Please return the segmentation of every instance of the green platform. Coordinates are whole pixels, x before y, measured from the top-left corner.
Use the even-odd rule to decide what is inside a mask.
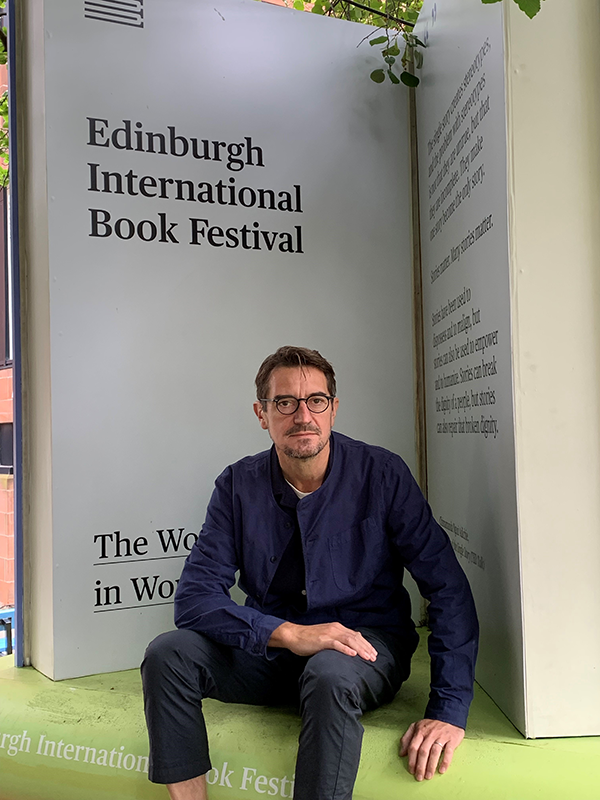
[[[53,683],[32,669],[14,669],[11,657],[0,658],[0,800],[123,800],[167,797],[164,788],[150,784],[144,771],[147,742],[142,710],[140,680],[136,670]],[[600,800],[600,780],[596,774],[600,758],[600,738],[524,740],[481,689],[476,691],[466,739],[457,752],[453,766],[447,774],[419,784],[407,773],[405,761],[397,758],[398,735],[423,712],[428,690],[428,661],[423,641],[414,661],[413,674],[392,705],[365,716],[365,735],[361,765],[354,795],[355,800],[410,800],[414,798],[442,800]],[[210,790],[211,800],[253,800],[290,795],[299,722],[293,715],[277,710],[243,706],[229,706],[207,700],[205,711],[210,734],[212,762],[220,774]]]

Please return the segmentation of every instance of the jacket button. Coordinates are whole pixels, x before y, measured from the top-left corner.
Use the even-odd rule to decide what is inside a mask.
[[[277,557],[272,555],[270,559],[271,563],[275,563],[277,561]]]
[[[292,527],[292,523],[288,521],[289,522],[286,522],[284,527],[287,529],[291,528]]]

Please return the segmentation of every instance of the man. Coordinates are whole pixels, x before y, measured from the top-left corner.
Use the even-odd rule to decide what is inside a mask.
[[[295,800],[348,800],[352,794],[360,757],[363,712],[392,700],[408,673],[418,638],[410,617],[410,600],[401,580],[406,567],[430,602],[431,695],[423,720],[412,724],[401,739],[401,755],[408,755],[408,769],[419,780],[446,771],[463,736],[472,692],[477,643],[477,622],[470,589],[445,533],[439,528],[406,465],[396,454],[331,432],[338,407],[334,369],[317,351],[284,346],[264,361],[256,378],[255,415],[274,443],[271,450],[246,458],[227,468],[217,479],[202,531],[186,562],[175,599],[176,630],[158,637],[149,647],[142,668],[150,743],[150,780],[167,785],[172,800],[206,800],[205,773],[211,768],[201,703],[204,696],[230,702],[266,705],[294,702],[302,715],[294,788]],[[237,606],[228,595],[238,569],[240,586],[248,595],[245,607]],[[377,392],[372,398],[376,414]]]

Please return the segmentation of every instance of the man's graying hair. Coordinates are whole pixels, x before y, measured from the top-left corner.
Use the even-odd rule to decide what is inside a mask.
[[[280,367],[311,367],[319,370],[325,375],[328,391],[331,396],[336,396],[336,384],[333,366],[317,351],[302,347],[282,346],[273,354],[268,356],[263,362],[260,367],[255,380],[258,400],[268,397],[270,379],[273,371]]]

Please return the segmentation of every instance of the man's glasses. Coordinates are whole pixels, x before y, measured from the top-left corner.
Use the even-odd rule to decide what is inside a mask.
[[[305,398],[297,398],[293,396],[284,396],[276,398],[262,398],[259,402],[273,402],[279,412],[284,415],[292,415],[297,411],[301,402],[305,402],[308,409],[311,413],[323,413],[329,408],[330,404],[334,397],[321,394],[313,394]]]

